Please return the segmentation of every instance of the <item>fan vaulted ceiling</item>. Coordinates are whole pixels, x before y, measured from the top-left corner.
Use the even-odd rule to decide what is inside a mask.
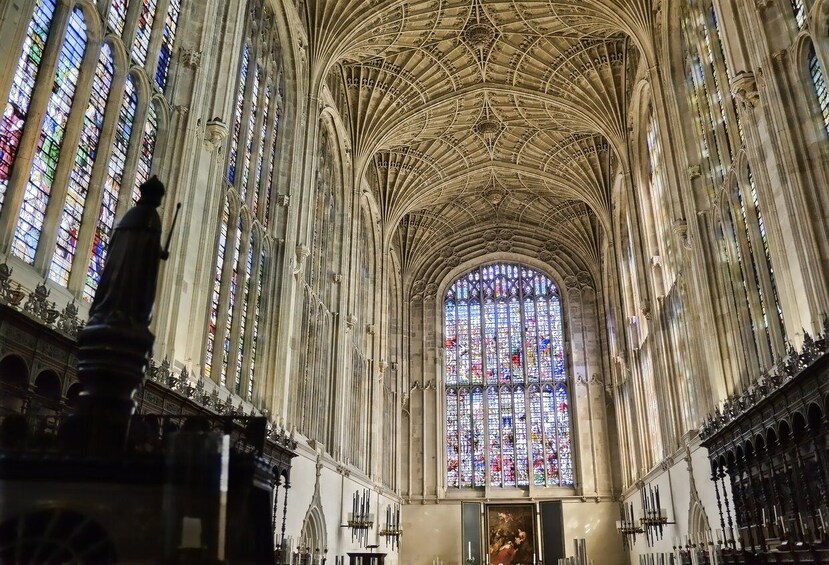
[[[480,236],[479,229],[524,226],[544,238],[565,240],[577,251],[596,256],[600,228],[607,226],[611,182],[625,149],[627,100],[638,59],[635,37],[649,37],[655,8],[650,0],[550,0],[546,1],[476,0],[381,1],[310,0],[307,6],[311,66],[330,87],[350,131],[356,173],[366,174],[380,204],[386,230],[416,260],[416,247],[432,252],[442,242]]]

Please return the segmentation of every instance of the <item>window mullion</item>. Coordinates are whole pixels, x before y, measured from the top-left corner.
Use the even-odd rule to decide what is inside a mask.
[[[55,178],[51,187],[48,205],[44,216],[43,225],[35,256],[34,267],[39,273],[48,275],[48,269],[55,251],[59,223],[64,210],[69,178],[75,164],[83,122],[86,117],[85,112],[89,102],[92,83],[98,64],[102,44],[89,36],[79,71],[78,79],[67,122],[55,173]]]
[[[2,213],[0,217],[0,249],[7,252],[11,247],[24,198],[49,100],[51,98],[58,61],[66,35],[70,16],[72,11],[69,3],[57,2],[51,22],[40,65],[36,75],[36,81],[30,97],[23,129],[12,166],[3,200]]]

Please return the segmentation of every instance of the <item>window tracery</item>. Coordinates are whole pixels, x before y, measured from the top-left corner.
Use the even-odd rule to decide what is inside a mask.
[[[11,253],[29,263],[33,263],[53,185],[58,162],[79,76],[80,67],[86,50],[87,38],[87,26],[82,10],[76,7],[70,16],[67,31],[59,56],[51,95],[47,103],[45,116],[36,148],[29,179],[26,185],[20,217],[16,227]]]
[[[808,55],[808,66],[810,75],[814,89],[814,91],[823,120],[823,126],[827,134],[829,134],[829,89],[828,91],[824,73],[819,61],[813,43],[810,47]]]
[[[104,44],[101,49],[100,59],[93,81],[89,104],[84,116],[83,128],[74,167],[70,176],[67,197],[58,232],[57,248],[52,260],[49,277],[67,287],[77,245],[77,241],[82,220],[83,211],[91,181],[92,169],[97,152],[105,111],[114,74],[114,63],[111,49],[108,44]]]
[[[477,268],[454,281],[444,297],[444,363],[446,411],[447,487],[454,488],[493,486],[500,487],[555,486],[572,486],[574,482],[570,428],[570,395],[566,372],[561,299],[555,283],[539,272],[517,264],[495,264]]]
[[[273,176],[269,176],[266,184],[262,179],[262,171],[273,169],[275,154],[267,143],[276,144],[279,122],[268,117],[279,113],[273,94],[281,87],[279,40],[270,7],[261,2],[254,2],[248,12],[245,41],[240,56],[224,184],[224,204],[219,222],[204,354],[204,374],[244,398],[254,402],[256,373],[262,348],[256,342],[261,330],[260,315],[268,282],[266,269],[269,259],[267,242],[268,225],[259,202],[265,194],[265,206],[270,205],[269,198]],[[174,18],[168,11],[168,22]],[[171,3],[170,10],[179,10]]]
[[[12,169],[28,114],[33,90],[39,75],[45,48],[51,29],[51,22],[54,15],[56,0],[38,0],[35,4],[33,15],[29,24],[22,51],[14,77],[10,94],[0,126],[0,206],[2,208]]]
[[[688,103],[695,115],[701,160],[707,171],[706,179],[712,193],[726,191],[728,204],[721,210],[723,226],[712,235],[729,251],[726,255],[732,266],[723,269],[721,281],[727,289],[740,289],[733,296],[740,297],[738,303],[723,309],[737,333],[746,331],[751,335],[740,340],[752,346],[744,350],[747,364],[752,365],[759,357],[761,365],[752,369],[758,371],[770,365],[774,357],[782,351],[785,334],[768,244],[758,190],[745,156],[745,135],[733,94],[723,87],[734,77],[724,54],[717,14],[710,0],[693,0],[684,8],[681,24],[683,47],[687,71]],[[736,170],[736,177],[725,175],[730,170]],[[719,301],[728,300],[722,292]]]
[[[143,97],[150,95],[136,86],[147,79],[147,69],[161,68],[166,81],[169,60],[160,62],[160,51],[172,52],[181,0],[172,0],[167,9],[167,21],[155,31],[152,25],[158,7],[155,0],[142,1],[134,29],[126,29],[128,1],[95,2],[78,0],[62,27],[53,29],[52,18],[57,6],[55,0],[36,0],[0,129],[0,206],[11,190],[20,209],[9,215],[14,227],[10,252],[26,262],[37,265],[52,280],[90,301],[98,282],[121,193],[148,178],[163,129],[164,99],[151,102]],[[99,31],[87,31],[87,19],[98,9],[110,35],[102,42]],[[122,50],[130,52],[141,65],[128,68],[115,62],[114,52]],[[36,101],[37,108],[29,108],[37,84],[50,85],[50,95]],[[41,68],[48,41],[58,47],[56,62]],[[78,122],[80,129],[66,136],[72,109],[83,116]],[[28,158],[16,160],[22,139],[28,140]],[[43,123],[27,123],[27,115],[44,115]],[[121,97],[123,84],[123,104],[109,104],[111,97]],[[36,135],[23,137],[24,129],[40,130]],[[133,37],[132,50],[123,49],[128,37]],[[43,224],[50,217],[58,219],[52,226]],[[87,206],[98,210],[98,214],[85,213]],[[21,168],[12,179],[13,167]],[[138,152],[129,148],[140,145]],[[155,41],[154,34],[164,35]]]

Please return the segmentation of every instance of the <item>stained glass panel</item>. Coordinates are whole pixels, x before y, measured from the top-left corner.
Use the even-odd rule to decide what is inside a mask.
[[[471,396],[473,431],[473,470],[474,486],[482,486],[485,484],[484,423],[483,391],[479,386],[472,390]]]
[[[236,377],[235,390],[237,394],[242,394],[242,367],[245,348],[245,337],[246,325],[250,300],[251,284],[251,279],[253,268],[255,241],[251,235],[245,267],[242,298],[242,302],[240,306],[239,333],[239,350],[236,360]]]
[[[267,86],[265,90],[265,97],[263,105],[263,119],[261,125],[259,149],[258,149],[255,181],[253,189],[251,209],[254,217],[258,217],[259,205],[259,195],[266,149],[265,144],[267,136],[269,114],[271,101],[271,87]]]
[[[128,0],[111,0],[107,21],[109,27],[119,38],[123,33],[124,27],[128,6]]]
[[[231,184],[235,184],[236,174],[236,169],[238,157],[238,148],[242,119],[242,112],[244,101],[246,81],[250,62],[250,47],[246,45],[243,51],[234,116],[234,123],[230,141],[229,159],[228,166],[228,180]]]
[[[225,334],[223,346],[223,358],[220,376],[220,384],[226,387],[227,373],[228,369],[231,339],[231,334],[234,310],[236,301],[239,281],[240,251],[243,229],[241,220],[239,220],[236,231],[235,246],[231,264],[232,266],[231,277],[228,295],[228,307],[225,317],[226,322],[225,327]]]
[[[138,65],[143,67],[145,65],[148,52],[149,43],[156,11],[156,0],[143,0],[141,9],[136,26],[135,36],[131,51],[132,58]]]
[[[133,77],[129,75],[126,80],[124,93],[119,112],[119,117],[112,146],[102,193],[102,199],[92,247],[91,256],[84,291],[84,298],[90,302],[93,297],[102,273],[107,249],[115,219],[115,213],[118,201],[131,134],[135,117],[137,102],[137,95]]]
[[[34,8],[9,94],[9,99],[0,122],[0,209],[2,206],[13,164],[16,156],[26,119],[33,89],[38,75],[55,7],[55,0],[37,0]]]
[[[65,37],[58,59],[56,74],[41,130],[22,204],[12,246],[12,254],[29,263],[33,263],[55,175],[64,135],[74,97],[79,71],[86,48],[87,36],[87,28],[82,10],[76,8],[70,16]]]
[[[219,233],[219,239],[218,239],[213,290],[211,296],[211,303],[204,369],[205,376],[209,379],[211,374],[214,356],[215,341],[221,285],[229,222],[229,203],[226,198]]]
[[[807,21],[808,12],[804,3],[803,0],[791,0],[791,4],[797,25],[799,29],[804,29]]]
[[[276,166],[278,133],[281,115],[281,110],[278,104],[279,98],[278,92],[275,101],[274,122],[271,137],[271,149],[269,169],[267,184],[265,191],[265,226],[269,225],[271,210],[270,204],[271,200],[274,173]]]
[[[464,487],[469,487],[474,486],[473,477],[473,461],[472,438],[473,434],[472,423],[472,414],[470,396],[470,391],[466,388],[460,388],[458,398],[458,418],[459,440],[460,472],[460,485]]]
[[[135,183],[132,196],[133,204],[137,201],[140,196],[138,187],[149,179],[151,171],[158,133],[158,111],[155,102],[149,104],[146,122],[143,131],[141,149],[137,165]]]
[[[241,201],[246,203],[252,154],[257,132],[255,130],[255,123],[257,110],[259,102],[259,90],[261,75],[261,70],[257,64],[253,80],[250,110],[248,117],[247,130],[247,143],[246,141],[243,163],[243,169],[239,192]]]
[[[250,352],[250,369],[248,383],[248,398],[253,400],[253,392],[257,347],[259,321],[262,304],[263,287],[265,272],[265,263],[266,259],[263,251],[260,256],[259,270],[257,280],[255,314],[253,322],[252,338]]]
[[[156,84],[162,91],[166,90],[168,75],[177,28],[179,15],[181,10],[180,4],[180,0],[170,0],[167,13],[162,37],[162,41],[155,77]]]
[[[446,417],[447,449],[447,485],[450,487],[459,487],[459,447],[458,424],[458,394],[457,389],[451,388],[446,390]]]
[[[49,278],[63,286],[67,285],[76,249],[79,231],[92,173],[92,168],[95,162],[105,110],[114,72],[114,63],[110,46],[105,43],[102,47],[92,84],[89,104],[85,113],[74,167],[70,173],[65,204],[58,230],[56,248],[49,271]]]
[[[573,485],[568,406],[565,389],[554,389],[555,383],[566,382],[562,313],[557,288],[546,276],[525,267],[511,264],[486,265],[458,278],[447,291],[444,300],[445,371],[447,386],[447,486],[452,487],[481,487],[487,482],[484,471],[488,469],[490,486],[525,487],[532,482],[540,486]],[[485,436],[487,448],[477,451]],[[478,402],[478,390],[485,402]],[[526,387],[527,382],[541,383],[532,386]]]
[[[829,92],[827,89],[827,85],[823,71],[815,51],[814,46],[810,46],[808,61],[809,69],[815,91],[822,116],[825,130],[829,135]]]

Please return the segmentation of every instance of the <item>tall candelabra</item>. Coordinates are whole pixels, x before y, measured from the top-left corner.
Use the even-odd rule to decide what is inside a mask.
[[[628,549],[635,545],[636,535],[644,532],[643,528],[638,524],[635,518],[632,503],[620,503],[620,520],[616,522],[616,528],[622,535],[625,548]]]
[[[386,547],[391,546],[392,550],[399,549],[399,539],[402,533],[400,517],[400,505],[396,503],[386,507],[386,518],[385,525],[378,535],[385,537],[386,543]]]
[[[649,546],[653,546],[654,542],[663,538],[663,529],[665,525],[672,523],[668,521],[666,509],[661,508],[661,504],[658,484],[654,487],[647,485],[640,490],[643,512],[643,517],[639,520],[645,531],[647,540]]]
[[[367,545],[369,533],[374,523],[374,516],[370,511],[370,495],[368,490],[366,488],[361,492],[354,492],[353,497],[352,511],[348,517],[348,525],[351,530],[352,536],[352,541],[357,540],[361,547]]]

